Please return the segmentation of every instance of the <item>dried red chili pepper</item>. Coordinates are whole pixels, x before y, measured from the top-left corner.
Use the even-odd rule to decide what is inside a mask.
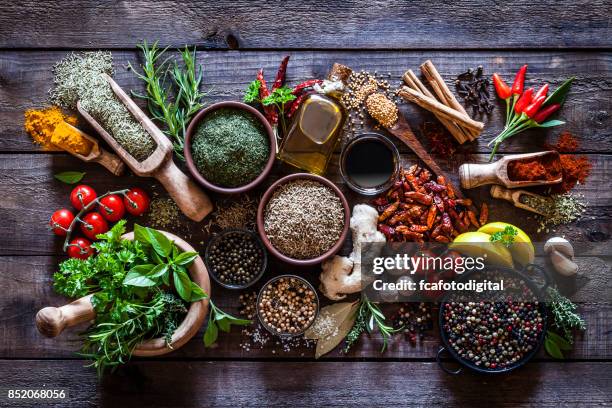
[[[267,84],[264,77],[264,73],[263,69],[259,69],[257,76],[257,79],[260,83],[259,94],[260,100],[264,101],[263,100],[270,95],[270,91],[267,86]],[[274,106],[270,105],[266,106],[264,105],[263,107],[266,118],[270,124],[274,125],[274,124],[278,123],[278,115],[276,111]]]
[[[487,204],[483,202],[481,208],[480,212],[479,221],[481,226],[486,224],[488,220],[488,213],[489,213]]]
[[[518,114],[520,115],[531,102],[533,97],[534,89],[532,88],[528,88],[520,97],[516,103],[514,107],[514,111]]]
[[[278,70],[277,73],[275,81],[272,87],[272,92],[276,89],[281,87],[285,82],[286,76],[286,71],[288,63],[290,56],[285,56],[281,62]]]
[[[509,99],[512,94],[512,90],[501,78],[497,73],[493,73],[493,80],[494,86],[496,90],[497,95],[502,99]]]
[[[302,90],[307,88],[312,87],[317,84],[321,84],[323,81],[319,79],[312,79],[303,82],[295,86],[293,90],[292,89],[292,94],[296,95],[302,91]]]
[[[523,94],[524,85],[526,72],[527,70],[528,65],[526,64],[520,68],[515,77],[512,87],[512,93],[516,95],[520,95]]]
[[[546,120],[549,116],[555,112],[560,109],[561,105],[559,104],[552,104],[543,108],[536,113],[532,118],[535,122],[540,123],[541,123]]]

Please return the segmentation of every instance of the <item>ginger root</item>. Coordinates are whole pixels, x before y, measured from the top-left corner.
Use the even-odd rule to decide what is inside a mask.
[[[339,300],[345,298],[347,294],[355,293],[361,291],[361,247],[363,242],[386,242],[385,238],[383,234],[377,230],[377,226],[378,214],[375,208],[364,204],[359,204],[354,206],[352,215],[350,221],[350,227],[352,232],[353,250],[348,257],[336,256],[322,263],[323,270],[320,276],[320,290],[326,297],[332,300]]]

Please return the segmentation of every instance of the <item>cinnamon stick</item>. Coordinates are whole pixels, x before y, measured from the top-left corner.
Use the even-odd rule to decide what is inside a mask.
[[[476,132],[481,132],[484,126],[482,122],[473,121],[469,116],[447,106],[441,103],[436,100],[406,86],[403,86],[397,94],[409,101],[417,104],[423,108],[437,115],[438,114],[448,120],[453,121],[467,129]]]

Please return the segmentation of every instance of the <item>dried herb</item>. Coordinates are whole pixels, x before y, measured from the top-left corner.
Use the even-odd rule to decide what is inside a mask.
[[[355,323],[357,309],[359,306],[359,302],[342,302],[326,306],[322,308],[317,318],[311,327],[305,333],[305,338],[310,339],[317,340],[315,355],[317,359],[333,350],[347,335]]]
[[[584,320],[576,311],[577,307],[571,300],[564,296],[555,288],[548,288],[548,294],[550,298],[550,306],[554,320],[553,325],[560,330],[564,338],[571,344],[573,344],[573,330],[579,330],[583,331],[587,328]]]

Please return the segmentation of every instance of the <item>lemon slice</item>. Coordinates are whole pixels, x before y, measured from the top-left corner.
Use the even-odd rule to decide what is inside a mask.
[[[535,249],[528,235],[522,230],[514,225],[502,222],[495,222],[484,225],[477,231],[491,235],[495,233],[504,231],[506,227],[510,226],[518,232],[509,248],[513,258],[516,262],[524,266],[525,265],[533,262],[535,257]]]
[[[513,259],[509,249],[500,244],[490,242],[490,235],[483,232],[467,232],[457,236],[449,246],[450,249],[455,250],[465,255],[473,257],[483,257],[485,263],[498,265],[513,268]]]

